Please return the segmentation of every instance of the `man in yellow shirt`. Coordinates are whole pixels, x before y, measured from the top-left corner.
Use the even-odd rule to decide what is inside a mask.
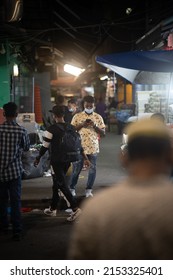
[[[76,130],[80,133],[82,144],[83,149],[89,160],[91,164],[88,171],[88,177],[86,189],[86,197],[93,197],[92,190],[96,176],[96,167],[97,155],[99,152],[99,135],[104,137],[105,133],[105,126],[102,116],[94,112],[94,98],[91,96],[84,96],[84,110],[74,115],[73,120],[72,118],[71,124],[75,126]],[[76,195],[75,188],[77,184],[80,173],[83,167],[83,157],[81,157],[79,161],[73,164],[73,172],[70,187],[71,192],[74,197]]]

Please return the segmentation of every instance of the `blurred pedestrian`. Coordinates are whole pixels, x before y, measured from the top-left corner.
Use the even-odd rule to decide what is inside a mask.
[[[60,94],[57,94],[56,99],[55,101],[57,106],[62,106],[65,114],[67,114],[68,110],[68,105],[67,107],[66,101],[64,95]],[[54,121],[55,123],[55,120]]]
[[[109,103],[108,107],[110,111],[112,108],[117,109],[119,104],[124,103],[124,99],[119,101],[115,99],[117,98],[114,97],[110,97],[109,99]]]
[[[59,94],[58,93],[55,99],[55,101],[56,105],[61,106],[67,107],[65,103],[65,99],[63,95]]]
[[[105,125],[102,117],[98,114],[94,112],[94,98],[91,96],[84,96],[84,110],[74,115],[73,120],[72,118],[71,124],[75,126],[76,130],[80,133],[82,142],[82,146],[91,164],[88,173],[88,177],[86,189],[86,193],[85,194],[87,198],[93,196],[92,191],[96,176],[96,169],[97,155],[99,152],[99,140],[98,135],[105,136]],[[81,170],[82,170],[84,161],[82,155],[79,161],[73,163],[73,172],[70,187],[71,192],[74,197],[76,194],[75,190]]]
[[[71,121],[73,117],[77,111],[77,103],[75,99],[71,99],[69,100],[68,101],[67,110],[65,112],[64,118],[65,122],[70,123],[71,123]]]
[[[0,226],[3,232],[7,232],[9,228],[8,211],[9,201],[10,199],[10,210],[11,220],[13,232],[13,240],[20,240],[22,228],[21,213],[21,179],[23,170],[21,156],[23,151],[28,151],[30,146],[29,137],[25,128],[20,126],[16,121],[16,119],[18,112],[18,107],[14,102],[10,102],[3,105],[3,114],[6,119],[4,123],[0,125],[0,189]]]
[[[173,155],[170,130],[164,123],[157,120],[148,119],[144,119],[128,125],[127,129],[128,139],[127,151],[123,159],[124,166],[128,171],[128,176],[121,182],[113,186],[101,191],[91,200],[84,202],[81,219],[75,226],[70,244],[69,259],[92,259],[134,260],[173,259],[173,252],[172,248],[173,240],[173,186],[168,176],[172,165],[172,155]]]
[[[105,124],[107,124],[107,106],[102,97],[101,96],[96,104],[95,111],[95,112],[101,115],[103,119]]]

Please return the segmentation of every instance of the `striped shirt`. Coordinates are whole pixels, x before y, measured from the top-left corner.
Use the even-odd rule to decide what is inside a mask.
[[[50,157],[51,163],[54,162],[61,161],[60,156],[60,142],[64,134],[64,132],[55,124],[53,124],[46,130],[44,139],[42,147],[40,151],[40,154],[43,155],[45,151],[45,149],[49,149],[50,147]],[[66,123],[58,123],[64,130],[66,126]]]
[[[15,121],[10,121],[12,122],[4,122],[4,123],[0,125],[0,180],[1,182],[8,181],[15,179],[21,176],[23,170],[22,165],[21,155],[23,150],[25,151],[29,150],[30,144],[30,142],[29,137],[25,128],[18,125]]]

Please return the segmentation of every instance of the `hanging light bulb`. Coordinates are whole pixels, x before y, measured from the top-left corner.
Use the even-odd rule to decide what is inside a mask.
[[[64,66],[64,71],[75,76],[79,76],[81,73],[85,71],[86,70],[72,65],[66,64]]]
[[[13,75],[14,77],[18,77],[19,73],[19,69],[17,64],[14,64],[13,67]]]

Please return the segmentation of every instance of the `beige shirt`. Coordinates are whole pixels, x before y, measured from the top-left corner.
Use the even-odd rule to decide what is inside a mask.
[[[83,203],[82,214],[79,219],[79,223],[76,224],[72,235],[69,252],[69,259],[87,259],[95,260],[99,259],[108,260],[110,259],[117,260],[156,259],[173,259],[173,208],[173,185],[167,177],[158,176],[158,177],[142,182],[128,179],[118,184],[111,187],[107,187],[90,200]]]
[[[79,130],[80,136],[81,134],[82,145],[86,154],[92,154],[99,153],[99,141],[98,134],[95,130],[94,128],[90,127],[88,128],[83,128]],[[76,114],[75,114],[71,122],[72,125],[77,126],[84,122],[86,119],[90,119],[99,127],[97,128],[104,129],[105,127],[105,125],[102,117],[98,114],[94,112],[90,115],[86,114],[84,111]]]

